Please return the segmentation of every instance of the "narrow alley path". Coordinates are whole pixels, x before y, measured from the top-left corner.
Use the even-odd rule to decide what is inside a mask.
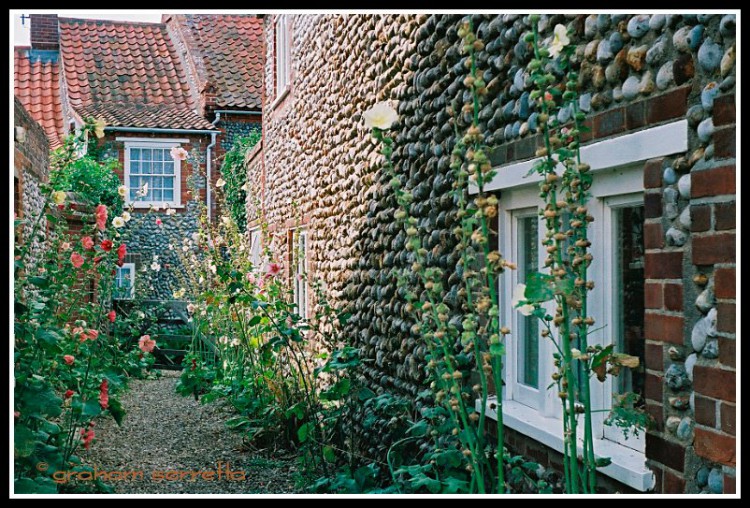
[[[223,493],[236,494],[265,493],[293,493],[297,463],[292,456],[270,458],[258,452],[243,450],[241,435],[228,429],[223,423],[230,415],[228,410],[215,403],[204,405],[190,397],[182,397],[174,392],[178,373],[165,371],[162,378],[155,380],[133,380],[127,393],[123,394],[121,402],[127,413],[121,428],[111,418],[96,421],[96,439],[89,451],[81,454],[83,461],[98,471],[105,471],[116,493],[195,494]]]

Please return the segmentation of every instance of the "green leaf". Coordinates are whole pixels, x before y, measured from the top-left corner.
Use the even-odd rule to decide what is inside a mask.
[[[607,457],[600,457],[595,460],[595,464],[597,468],[601,467],[605,467],[611,464],[612,462],[611,458]]]
[[[419,420],[412,425],[406,432],[406,433],[411,435],[415,437],[420,437],[425,436],[428,430],[428,423],[424,420]]]
[[[364,401],[375,397],[376,393],[370,389],[365,387],[364,387],[360,389],[358,393],[358,397],[360,401]]]
[[[601,365],[605,364],[613,349],[614,345],[610,344],[594,355],[592,359],[591,367],[594,368],[598,367]]]
[[[121,426],[126,412],[123,408],[119,400],[114,398],[110,398],[109,403],[109,410],[112,415],[118,426]]]
[[[261,322],[262,317],[259,315],[254,315],[250,320],[248,323],[248,326],[254,326]]]
[[[297,434],[298,438],[301,443],[303,443],[308,439],[309,424],[305,423],[298,429]]]
[[[229,428],[238,429],[251,423],[249,419],[243,416],[231,418],[224,423]]]
[[[21,425],[17,425],[14,430],[14,450],[16,455],[20,457],[28,457],[34,450],[36,446],[36,434],[25,426]]]
[[[468,492],[468,482],[452,476],[450,476],[442,481],[443,486],[442,493],[451,494]]]
[[[49,285],[49,280],[45,277],[35,276],[29,278],[29,283],[43,289],[47,288]]]
[[[97,399],[89,399],[84,403],[82,413],[85,416],[96,417],[102,412],[100,404]]]
[[[524,294],[525,298],[530,302],[542,302],[550,300],[554,297],[554,292],[551,286],[555,279],[550,275],[537,272],[532,272],[527,275],[527,282]]]
[[[38,477],[34,479],[28,478],[21,478],[14,481],[14,494],[57,494],[57,485],[50,478]]]
[[[323,454],[324,460],[331,463],[335,462],[335,454],[333,449],[334,448],[329,445],[327,445],[323,447]]]
[[[56,331],[48,329],[42,328],[38,328],[35,334],[36,339],[41,342],[44,347],[47,348],[56,346],[61,337]]]
[[[22,406],[25,406],[27,415],[40,416],[47,415],[53,417],[59,416],[62,411],[62,399],[55,394],[51,387],[47,384],[32,385],[27,388],[20,397]]]

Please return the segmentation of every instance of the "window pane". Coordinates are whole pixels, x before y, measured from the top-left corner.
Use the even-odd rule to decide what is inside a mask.
[[[162,174],[163,172],[163,167],[162,162],[153,162],[152,165],[153,174]]]
[[[163,189],[163,199],[166,201],[172,201],[174,198],[174,194],[173,190],[169,189],[165,189],[164,191]]]
[[[538,318],[531,316],[523,316],[519,313],[519,340],[518,382],[534,388],[539,388],[539,327]],[[521,262],[519,266],[519,281],[525,281],[529,273],[538,272],[538,232],[539,220],[535,215],[518,219],[519,253],[518,258]]]
[[[152,150],[150,149],[143,149],[141,150],[142,160],[145,161],[151,161],[152,159]]]
[[[141,152],[141,150],[137,148],[131,148],[130,151],[130,159],[133,160],[140,160]]]
[[[130,170],[131,174],[136,173],[136,174],[140,173],[140,162],[131,160],[130,163]]]
[[[163,164],[163,170],[164,174],[174,174],[174,162],[170,160],[171,161],[165,161]]]
[[[162,201],[162,190],[160,189],[154,189],[149,200],[157,202]]]
[[[617,243],[615,251],[617,276],[617,289],[615,293],[616,314],[618,318],[618,339],[617,350],[640,358],[640,366],[635,369],[622,369],[617,379],[617,388],[620,393],[633,392],[643,396],[645,377],[644,354],[645,347],[644,326],[644,240],[643,232],[644,206],[635,206],[615,209],[615,217]]]

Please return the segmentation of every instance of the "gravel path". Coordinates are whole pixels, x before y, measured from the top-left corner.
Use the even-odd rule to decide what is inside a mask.
[[[271,493],[294,493],[296,464],[294,456],[272,458],[256,452],[243,450],[241,436],[225,427],[224,421],[232,414],[218,403],[203,405],[189,397],[183,397],[175,393],[174,388],[178,373],[167,372],[158,380],[133,380],[127,393],[123,394],[121,402],[127,413],[121,428],[112,419],[98,420],[95,428],[96,438],[89,451],[82,454],[83,460],[98,471],[112,472],[108,483],[114,487],[116,493],[193,494],[226,493],[230,494]]]

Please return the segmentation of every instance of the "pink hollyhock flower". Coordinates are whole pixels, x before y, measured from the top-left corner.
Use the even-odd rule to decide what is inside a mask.
[[[252,272],[248,272],[246,275],[246,277],[248,281],[250,284],[254,284],[256,283],[256,279],[255,276]]]
[[[71,262],[75,268],[80,268],[84,263],[84,259],[79,253],[75,252],[71,254],[70,259]]]
[[[108,379],[103,379],[100,386],[99,400],[101,408],[106,411],[109,405],[108,384]]]
[[[272,262],[267,265],[267,271],[266,269],[267,275],[268,275],[272,277],[277,275],[281,273],[282,269],[282,265],[280,263]]]
[[[99,333],[97,330],[93,329],[89,329],[87,332],[88,339],[91,340],[96,340],[98,337]]]
[[[94,242],[92,238],[89,236],[84,236],[81,240],[82,245],[85,250],[93,250],[94,246]]]
[[[64,354],[63,359],[67,366],[68,365],[70,366],[74,364],[75,360],[75,357],[71,355],[65,355]]]
[[[68,242],[63,242],[60,247],[60,248],[62,251],[66,251],[70,249],[71,248],[71,244]]]
[[[139,347],[143,352],[147,353],[151,353],[156,345],[155,341],[150,338],[150,335],[143,335],[139,340]]]
[[[105,231],[108,214],[107,208],[104,204],[99,204],[96,208],[95,212],[97,228],[101,231]]]
[[[181,160],[179,161],[186,160],[188,157],[188,153],[184,148],[180,147],[173,147],[170,152],[171,155],[174,160]]]
[[[84,448],[88,450],[91,444],[95,437],[95,435],[94,431],[90,429],[88,430],[81,429],[81,435],[83,442]]]
[[[14,411],[14,418],[16,419],[20,418],[20,412],[18,411]]]
[[[162,220],[160,218],[156,218],[155,223],[158,226],[162,226]]]
[[[113,249],[113,243],[110,239],[106,239],[101,242],[101,247],[105,252],[109,252]]]
[[[66,399],[67,399],[71,398],[74,394],[75,393],[73,390],[69,389],[65,392],[64,397]]]
[[[110,322],[113,323],[115,322],[116,316],[116,312],[113,310],[111,310],[108,314],[107,316]]]
[[[117,252],[118,257],[117,264],[118,266],[122,266],[127,252],[126,244],[122,244],[118,247]]]

